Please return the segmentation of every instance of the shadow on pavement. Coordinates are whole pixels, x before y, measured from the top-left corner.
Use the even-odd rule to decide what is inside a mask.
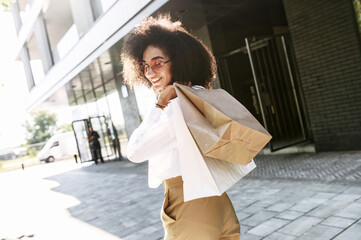
[[[71,216],[94,226],[123,239],[152,239],[161,239],[163,236],[163,230],[160,219],[160,210],[163,198],[163,193],[162,188],[155,189],[149,189],[147,179],[147,163],[135,164],[123,159],[123,161],[110,161],[103,164],[93,165],[46,178],[46,180],[58,181],[59,185],[51,190],[73,196],[82,203],[68,209]]]

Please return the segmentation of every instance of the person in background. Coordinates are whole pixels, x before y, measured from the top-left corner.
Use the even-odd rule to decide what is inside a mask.
[[[95,162],[95,164],[98,164],[98,160],[99,158],[101,162],[104,163],[104,160],[102,156],[101,150],[101,146],[99,141],[99,137],[100,138],[98,133],[91,128],[93,127],[89,127],[89,135],[88,139],[91,152],[92,157]]]

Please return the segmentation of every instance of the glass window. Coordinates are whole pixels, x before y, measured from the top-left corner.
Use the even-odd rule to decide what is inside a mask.
[[[90,91],[85,93],[85,98],[87,103],[93,101],[97,100],[96,99],[94,95],[94,94],[93,90]]]
[[[44,71],[42,61],[41,61],[37,46],[34,35],[33,33],[30,39],[27,44],[27,46],[29,53],[31,69],[34,80],[35,85],[39,84],[44,78]]]
[[[96,88],[95,87],[95,91],[96,99],[99,99],[105,96],[103,85],[100,86]]]
[[[72,47],[76,44],[79,39],[79,36],[73,19],[71,10],[69,0],[65,0],[61,1],[51,1],[47,7],[44,12],[44,18],[45,22],[51,49],[55,63],[64,57]]]
[[[88,66],[89,72],[91,76],[93,83],[94,88],[96,88],[102,85],[101,71],[100,69],[97,61],[95,61]]]
[[[88,93],[93,91],[93,85],[91,76],[88,69],[84,69],[79,75],[79,76],[81,80],[83,89],[85,94],[89,94]],[[87,97],[87,101],[89,101],[88,99]]]
[[[105,85],[105,87],[107,94],[113,93],[112,92],[117,90],[116,88],[116,84],[114,79],[110,79],[112,80],[106,82]]]
[[[117,0],[91,0],[91,4],[93,13],[94,15],[94,19],[96,19],[109,9]]]
[[[99,113],[96,101],[95,102],[95,98],[93,101],[89,102],[88,103],[88,98],[87,100],[86,106],[87,108],[88,116],[98,116],[99,114]]]
[[[104,97],[98,98],[97,103],[98,108],[99,110],[98,115],[103,115],[107,117],[107,119],[110,115],[109,107],[108,106],[107,99],[105,95],[102,96]]]
[[[80,80],[79,76],[77,76],[73,79],[72,79],[71,83],[71,87],[73,91],[74,97],[74,98],[79,99],[81,97],[83,97],[82,83],[81,78]]]
[[[68,82],[66,85],[66,89],[68,100],[70,105],[72,106],[77,104],[75,94],[72,87],[72,81]]]
[[[98,59],[99,66],[100,66],[103,77],[104,82],[106,82],[109,80],[114,78],[114,74],[113,69],[112,62],[108,51],[107,51],[101,55]]]
[[[107,99],[108,104],[111,118],[120,138],[125,138],[126,136],[125,126],[123,113],[120,100],[119,98],[119,94],[116,88],[115,81],[116,80],[112,79],[105,84]]]

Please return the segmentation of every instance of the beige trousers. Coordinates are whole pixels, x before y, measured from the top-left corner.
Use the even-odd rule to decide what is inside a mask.
[[[226,193],[225,193],[220,196],[208,197],[184,202],[183,193],[183,182],[181,177],[176,177],[174,178],[168,179],[163,182],[164,190],[165,194],[161,216],[165,233],[164,239],[169,240],[239,240],[240,236],[240,226],[232,204]]]

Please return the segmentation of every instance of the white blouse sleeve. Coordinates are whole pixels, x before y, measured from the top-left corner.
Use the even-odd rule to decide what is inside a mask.
[[[130,161],[138,163],[147,160],[164,152],[174,148],[177,146],[175,138],[174,123],[173,124],[172,113],[165,118],[161,118],[161,114],[165,114],[162,110],[158,108],[154,108],[135,131],[134,131],[129,140],[127,148],[127,156]]]

